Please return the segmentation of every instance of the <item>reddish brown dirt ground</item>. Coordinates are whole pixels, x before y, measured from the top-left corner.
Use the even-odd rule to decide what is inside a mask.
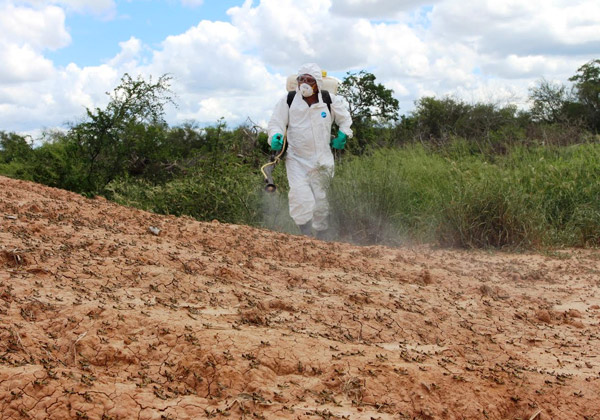
[[[435,249],[431,247],[396,248],[368,247],[321,241],[242,226],[198,222],[188,218],[164,217],[47,187],[0,177],[0,419],[193,419],[198,418],[279,419],[600,419],[600,252],[596,250],[566,250],[539,255]],[[157,236],[149,230],[152,226],[161,230]]]

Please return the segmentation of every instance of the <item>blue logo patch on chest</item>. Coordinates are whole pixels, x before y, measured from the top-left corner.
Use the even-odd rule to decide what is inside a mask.
[[[322,118],[326,118],[327,114],[324,110],[321,114]]]

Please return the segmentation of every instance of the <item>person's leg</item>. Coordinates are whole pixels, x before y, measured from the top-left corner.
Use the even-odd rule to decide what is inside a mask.
[[[329,241],[333,240],[333,235],[330,228],[329,228],[325,230],[320,230],[316,231],[315,237],[320,240],[325,241]]]
[[[298,226],[302,235],[308,236],[312,236],[312,225],[311,221],[310,221],[306,223]]]
[[[311,187],[315,202],[313,213],[313,226],[318,236],[323,236],[329,227],[329,223],[328,219],[329,215],[329,205],[326,192],[329,183],[331,179],[331,175],[332,170],[327,168],[321,168],[321,169],[312,174],[311,175]]]
[[[312,230],[311,224],[313,217],[313,213],[315,206],[315,201],[307,172],[298,164],[294,161],[287,160],[286,164],[289,188],[290,188],[288,195],[290,216],[298,226],[303,235],[310,235]]]

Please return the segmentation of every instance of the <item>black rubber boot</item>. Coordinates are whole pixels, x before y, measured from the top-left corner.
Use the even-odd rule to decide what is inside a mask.
[[[327,229],[323,230],[320,230],[316,231],[316,238],[320,240],[327,241],[330,239],[329,230]]]
[[[313,235],[312,234],[312,222],[310,221],[306,223],[298,226],[302,235],[309,236]]]

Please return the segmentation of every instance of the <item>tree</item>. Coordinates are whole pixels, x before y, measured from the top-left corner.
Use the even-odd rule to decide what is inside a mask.
[[[130,170],[139,172],[146,163],[147,155],[153,152],[163,133],[166,126],[164,119],[164,108],[167,103],[174,103],[170,91],[170,76],[164,74],[153,84],[151,76],[148,82],[140,76],[135,80],[128,74],[124,74],[119,85],[112,93],[106,93],[111,97],[106,109],[87,110],[88,121],[73,126],[70,133],[77,145],[79,154],[85,169],[84,178],[79,189],[83,192],[98,193],[111,181],[120,175],[126,174]]]
[[[446,143],[453,136],[458,135],[457,130],[457,123],[468,115],[469,111],[469,106],[461,101],[448,97],[441,99],[437,99],[434,97],[424,97],[415,102],[416,107],[411,116],[416,120],[415,135],[422,142],[427,142]]]
[[[7,163],[14,161],[20,161],[24,162],[27,161],[33,152],[30,144],[28,143],[26,138],[15,133],[7,133],[3,131],[0,131],[0,162]]]
[[[600,59],[595,59],[585,64],[578,69],[577,74],[568,79],[574,83],[575,93],[581,104],[585,107],[586,113],[585,115],[591,129],[597,133],[600,132]]]
[[[0,174],[19,179],[23,179],[32,180],[34,171],[32,168],[31,159],[34,151],[26,138],[15,133],[7,133],[0,130]]]
[[[385,88],[382,84],[375,83],[376,77],[372,74],[362,70],[360,72],[352,74],[349,71],[341,84],[338,91],[340,95],[344,96],[348,103],[353,125],[354,136],[357,141],[353,143],[355,150],[360,154],[364,152],[368,144],[374,140],[371,132],[373,127],[377,125],[384,125],[392,121],[398,120],[399,103],[393,96],[393,90]]]
[[[505,149],[508,143],[512,142],[524,135],[524,128],[529,120],[528,114],[519,113],[514,105],[500,106],[494,103],[480,103],[468,104],[461,100],[450,97],[439,99],[432,97],[424,97],[415,102],[415,108],[409,117],[403,117],[402,124],[402,133],[405,137],[410,136],[424,144],[445,145],[457,138],[468,140],[474,150],[487,153],[497,153]]]
[[[542,78],[537,83],[537,85],[529,90],[529,98],[532,102],[531,114],[533,121],[537,122],[554,123],[558,123],[565,122],[567,116],[566,112],[567,104],[573,100],[565,85],[561,84],[553,83]]]

